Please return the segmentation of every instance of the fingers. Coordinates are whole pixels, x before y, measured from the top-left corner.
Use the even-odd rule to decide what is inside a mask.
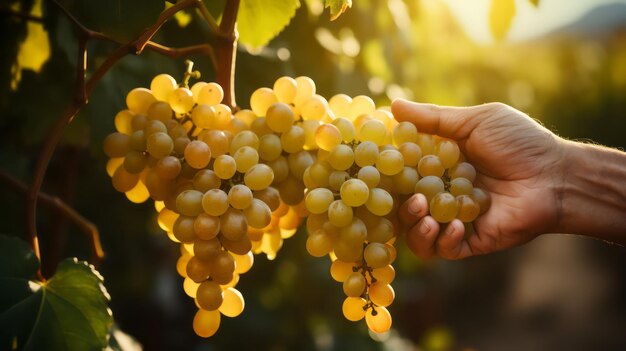
[[[428,205],[426,197],[423,194],[419,193],[415,194],[402,204],[398,212],[399,217],[401,222],[408,226],[412,226],[423,217],[428,214]]]
[[[429,258],[435,255],[435,244],[440,228],[439,224],[430,216],[427,216],[422,219],[408,231],[406,238],[407,245],[414,254],[422,258]]]
[[[463,223],[456,219],[449,223],[444,231],[440,234],[440,224],[431,217],[426,216],[408,230],[406,238],[407,245],[416,256],[427,259],[436,256],[451,260],[455,260],[465,258],[473,255],[472,249],[466,240],[464,240],[465,230]]]
[[[459,220],[455,219],[447,225],[446,229],[437,238],[435,245],[435,251],[440,257],[451,260],[461,259],[473,255],[471,248],[466,240],[464,240],[465,230],[463,223]]]

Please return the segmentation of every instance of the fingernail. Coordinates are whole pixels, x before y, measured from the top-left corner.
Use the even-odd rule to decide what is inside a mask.
[[[455,231],[455,227],[453,225],[449,224],[446,228],[444,233],[447,235],[452,235]]]
[[[430,230],[430,226],[425,222],[427,221],[422,221],[419,227],[419,230],[421,234],[427,234]]]
[[[411,214],[416,216],[419,214],[420,210],[420,206],[418,202],[417,198],[414,199],[413,198],[409,204],[408,209]]]

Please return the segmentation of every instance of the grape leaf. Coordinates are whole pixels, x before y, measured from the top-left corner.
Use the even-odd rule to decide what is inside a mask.
[[[330,9],[330,17],[331,21],[335,20],[348,9],[352,7],[352,0],[325,0],[325,7],[331,8]]]
[[[300,7],[300,0],[242,0],[240,6],[237,18],[238,23],[239,39],[241,43],[254,47],[258,47],[266,45],[269,41],[278,35],[289,23],[295,14],[296,9]]]
[[[489,21],[491,32],[496,40],[500,40],[504,39],[509,29],[516,11],[515,6],[515,0],[492,0],[489,16]]]
[[[101,350],[107,346],[109,333],[113,320],[108,306],[109,296],[102,283],[102,276],[85,262],[79,262],[76,258],[64,260],[60,263],[54,276],[45,283],[33,280],[38,266],[38,262],[29,247],[22,241],[0,235],[0,286],[4,287],[0,291],[0,349],[35,350]]]

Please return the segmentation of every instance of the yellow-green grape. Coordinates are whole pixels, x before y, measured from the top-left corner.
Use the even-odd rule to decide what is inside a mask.
[[[361,141],[370,141],[374,143],[379,146],[383,145],[385,141],[387,133],[387,129],[385,125],[381,122],[377,120],[372,119],[362,124],[362,125],[357,131],[357,139]]]
[[[433,154],[435,145],[435,141],[434,137],[430,134],[422,133],[418,133],[417,138],[416,144],[421,148],[423,156],[424,155],[428,155]]]
[[[352,223],[353,217],[353,212],[352,207],[347,205],[341,200],[335,200],[328,207],[328,219],[330,223],[337,227],[344,227]]]
[[[365,278],[361,273],[357,272],[352,272],[346,279],[343,284],[343,290],[346,295],[350,297],[360,297],[365,291],[366,286],[366,282]]]
[[[367,236],[367,240],[371,243],[380,243],[382,244],[387,242],[393,238],[395,234],[394,227],[392,222],[386,218],[373,217],[377,219],[374,224],[368,226]]]
[[[427,176],[431,176],[442,177],[445,171],[445,169],[438,156],[434,155],[427,155],[422,157],[418,164],[418,170],[419,174],[423,177]]]
[[[341,228],[340,232],[339,241],[349,244],[360,246],[358,251],[362,251],[362,244],[365,240],[367,236],[367,228],[364,223],[360,218],[354,217],[350,225]],[[353,261],[352,259],[347,261]],[[353,260],[356,261],[356,259]]]
[[[342,311],[345,318],[351,321],[357,322],[365,317],[365,310],[364,308],[366,304],[366,300],[360,297],[347,297],[344,301],[342,305]]]
[[[319,188],[312,179],[310,175],[310,169],[308,166],[303,175],[303,177],[302,181],[305,186],[306,189],[311,190],[317,188]]]
[[[158,120],[148,120],[145,125],[144,127],[144,131],[145,135],[149,136],[152,134],[159,132],[168,133],[167,128],[164,123]]]
[[[360,95],[353,98],[351,102],[348,115],[349,119],[354,120],[359,116],[365,114],[370,114],[374,112],[375,108],[375,104],[373,100],[369,97],[364,95]]]
[[[273,86],[273,90],[278,100],[279,101],[287,104],[292,103],[296,96],[298,86],[296,82],[293,78],[287,76],[283,76],[276,80]]]
[[[470,163],[464,162],[460,162],[455,165],[448,170],[448,174],[451,179],[459,178],[463,178],[467,179],[471,182],[475,181],[476,175],[476,171],[474,167]]]
[[[329,124],[321,124],[317,129],[315,133],[315,141],[317,146],[321,149],[328,151],[332,150],[337,145],[341,144],[342,138],[341,132],[339,130],[335,125]]]
[[[267,109],[266,116],[266,122],[273,131],[277,133],[282,133],[287,131],[291,127],[294,122],[295,118],[292,110],[286,103],[278,102],[273,104]]]
[[[369,196],[365,204],[366,208],[371,212],[376,215],[381,216],[385,216],[390,212],[393,207],[393,199],[391,195],[386,190],[379,188],[372,188],[369,192]]]
[[[217,310],[222,303],[223,299],[223,294],[222,289],[219,284],[214,281],[208,280],[201,283],[196,293],[196,299],[201,308],[205,310],[210,311]]]
[[[342,140],[347,143],[352,142],[356,137],[356,132],[353,124],[348,119],[344,118],[337,118],[330,122],[339,129],[342,136]]]
[[[381,268],[389,264],[390,260],[389,253],[384,244],[374,242],[367,245],[364,250],[364,259],[367,265],[372,268]]]
[[[289,175],[289,165],[287,160],[285,156],[281,156],[275,160],[267,162],[267,164],[272,170],[274,175],[274,179],[273,184],[278,184],[286,180]]]
[[[260,137],[267,134],[273,133],[273,132],[269,127],[266,122],[266,118],[264,117],[258,117],[253,120],[250,127],[250,130],[259,137]]]
[[[253,192],[253,196],[267,204],[271,211],[273,212],[279,208],[280,204],[280,196],[278,191],[273,187],[268,187],[264,189],[258,190]]]
[[[266,188],[270,186],[274,179],[274,174],[271,167],[265,164],[256,164],[247,170],[244,175],[244,182],[250,189],[255,190],[261,190]]]
[[[236,254],[241,255],[245,254],[251,250],[252,250],[252,244],[250,239],[247,235],[247,228],[246,230],[246,234],[241,236],[238,240],[231,240],[225,237],[223,233],[219,233],[218,237],[224,249],[228,251],[234,255]],[[223,280],[215,279],[222,285],[226,285],[230,283],[235,276],[222,276]],[[250,226],[246,227],[249,228]]]
[[[370,285],[368,292],[370,298],[373,303],[379,306],[387,307],[387,306],[391,305],[395,297],[395,293],[391,285],[384,283],[379,282],[375,282]]]
[[[222,88],[219,84],[212,82],[206,84],[199,90],[197,100],[198,104],[215,105],[220,104],[224,97],[224,93]]]
[[[187,277],[186,276],[183,282],[183,288],[185,292],[189,297],[194,298],[196,297],[197,290],[200,284],[199,284],[195,282],[191,279]]]
[[[348,118],[352,99],[350,96],[343,94],[337,94],[332,97],[329,101],[329,106],[336,118]]]
[[[463,178],[455,178],[450,181],[449,191],[452,195],[456,196],[463,195],[471,195],[473,190],[473,186],[471,182],[467,179]]]
[[[221,227],[220,231],[222,235],[228,239],[235,241],[240,239],[246,234],[247,230],[248,223],[246,218],[242,211],[232,208],[228,208],[225,213],[224,212],[220,218],[221,222]]]
[[[134,115],[131,121],[131,126],[133,131],[143,130],[144,127],[147,121],[147,117],[145,115],[139,114],[135,114],[137,115]]]
[[[395,270],[392,265],[388,265],[383,267],[372,270],[372,274],[379,284],[390,284],[395,278]]]
[[[212,157],[217,158],[218,156],[226,154],[229,150],[230,141],[227,136],[223,131],[215,130],[206,130],[208,131],[203,131],[201,135],[198,139],[206,143],[210,147]]]
[[[259,160],[259,156],[257,151],[253,147],[245,146],[240,148],[233,154],[233,158],[235,159],[237,167],[238,172],[244,173],[248,170],[253,166],[257,164]]]
[[[244,210],[244,214],[246,218],[249,225],[254,228],[261,229],[265,227],[270,224],[271,218],[271,211],[267,204],[262,201],[258,199],[253,199],[250,206]]]
[[[215,118],[213,122],[213,128],[220,130],[227,130],[231,123],[232,116],[232,112],[229,106],[223,104],[219,104],[214,107],[215,109]]]
[[[343,185],[350,177],[348,173],[344,171],[332,171],[329,176],[329,180],[328,180],[330,188],[336,191],[339,191]]]
[[[146,144],[147,152],[155,158],[160,159],[165,157],[169,155],[173,150],[174,144],[171,138],[168,134],[161,132],[157,132],[147,137]]]
[[[377,146],[374,142],[366,141],[360,143],[355,149],[355,163],[360,167],[370,166],[375,164],[378,160],[379,156],[379,151]]]
[[[304,129],[305,137],[304,149],[307,150],[317,149],[318,147],[316,141],[316,132],[320,125],[320,122],[316,120],[307,120],[302,122],[300,126]]]
[[[330,268],[330,272],[332,277],[335,281],[343,283],[350,274],[353,273],[353,269],[354,263],[350,262],[346,262],[336,259],[338,260],[333,261]]]
[[[301,116],[303,120],[321,120],[327,115],[328,111],[328,103],[325,98],[319,95],[315,95],[310,98],[304,102],[299,111]]]
[[[258,149],[260,145],[260,141],[258,136],[254,132],[247,130],[241,132],[234,136],[230,143],[230,153],[231,155],[235,154],[237,150],[238,150],[242,147],[246,146],[250,147],[254,149]]]
[[[412,142],[406,142],[401,144],[398,149],[403,156],[405,166],[411,167],[415,167],[418,165],[419,161],[422,157],[422,152],[420,146]]]
[[[244,109],[237,111],[234,116],[234,118],[243,121],[249,128],[252,124],[252,123],[257,117],[251,110],[247,109]]]
[[[230,205],[234,208],[242,210],[250,206],[252,202],[253,196],[252,191],[245,185],[239,184],[235,184],[237,185],[232,186],[228,193],[228,197]]]
[[[222,251],[211,259],[210,263],[211,271],[210,269],[211,278],[217,282],[221,285],[227,284],[233,277],[235,267],[235,263],[233,255],[226,251]]]
[[[204,193],[211,189],[215,189],[221,187],[221,180],[212,170],[204,169],[197,172],[194,176],[192,180],[193,187],[198,190]]]
[[[271,88],[262,87],[254,91],[250,98],[250,103],[252,111],[258,116],[266,116],[267,111],[270,106],[279,101]]]
[[[167,102],[159,101],[154,103],[149,107],[147,115],[148,119],[153,120],[158,120],[165,123],[171,120],[173,115],[173,111]]]
[[[320,229],[322,229],[325,223],[328,222],[328,218],[327,213],[322,213],[320,214],[311,214],[307,217],[306,221],[306,225],[307,231],[310,234]]]
[[[185,243],[189,243],[193,242],[196,238],[194,228],[194,223],[195,219],[193,217],[183,216],[179,216],[174,223],[173,230],[173,234],[180,242]],[[194,281],[198,281],[195,278]]]
[[[366,183],[361,180],[357,179],[349,179],[342,184],[340,190],[341,199],[348,205],[353,207],[357,207],[362,205],[366,203],[369,197],[370,192],[368,187]]]
[[[177,85],[176,81],[173,77],[168,74],[159,74],[153,78],[150,85],[150,89],[155,98],[161,101],[168,101],[171,92],[176,89]]]
[[[307,237],[306,243],[306,247],[307,251],[311,256],[316,257],[322,257],[329,253],[333,248],[333,241],[331,237],[322,230],[318,230]]]
[[[269,161],[275,160],[281,155],[283,148],[281,142],[281,138],[274,133],[263,135],[259,140],[259,146],[258,150],[259,156],[262,160]]]
[[[301,127],[296,125],[292,125],[286,132],[282,133],[280,138],[282,146],[285,152],[290,153],[294,153],[302,150],[304,147],[306,139],[305,130]]]
[[[413,194],[417,182],[419,178],[418,173],[416,169],[412,167],[404,167],[402,171],[392,177],[394,184],[393,186],[394,192],[404,195]]]
[[[246,254],[242,255],[233,255],[234,258],[236,263],[235,266],[235,273],[239,274],[243,274],[249,271],[253,265],[254,261],[254,257],[252,253],[253,252],[247,252]]]
[[[392,319],[391,315],[387,309],[383,306],[379,306],[374,309],[367,310],[365,318],[366,320],[366,324],[370,330],[376,333],[384,333],[388,331],[391,327],[392,323]]]
[[[219,328],[221,319],[221,315],[219,311],[207,311],[200,308],[196,313],[193,320],[193,328],[195,333],[199,336],[204,338],[208,338],[212,336],[216,333]]]
[[[117,191],[121,192],[125,192],[129,191],[134,188],[137,184],[139,180],[139,174],[133,174],[129,172],[121,165],[114,173],[112,178],[112,182],[113,186]]]
[[[134,117],[134,113],[129,110],[122,110],[115,115],[114,121],[115,127],[118,132],[129,135],[133,134],[132,121]]]
[[[358,261],[362,259],[362,253],[363,249],[362,247],[362,243],[358,243],[346,242],[340,240],[335,243],[334,249],[334,253],[338,259],[343,261],[350,262],[354,262]]]
[[[148,110],[151,105],[157,100],[153,94],[149,89],[143,88],[135,88],[128,93],[126,97],[126,103],[129,110],[136,114],[141,115],[147,115]]]
[[[239,291],[232,287],[229,287],[224,290],[224,296],[222,304],[218,310],[225,316],[230,317],[236,317],[240,315],[243,311],[245,307],[245,303],[244,299],[242,295]]]
[[[417,139],[418,132],[416,127],[413,123],[407,122],[401,122],[394,127],[392,135],[394,145],[398,147],[407,142],[416,143]]]
[[[215,216],[219,216],[225,213],[229,206],[228,196],[223,190],[219,189],[209,189],[203,196],[202,201],[202,205],[205,212],[210,215]]]
[[[460,153],[459,148],[455,141],[447,140],[443,140],[436,144],[434,151],[434,154],[438,156],[444,168],[448,169],[456,164],[459,159]]]
[[[202,200],[203,194],[196,190],[187,190],[182,192],[177,196],[176,201],[176,206],[178,211],[181,215],[188,216],[197,216],[203,212],[202,204]]]
[[[314,82],[311,78],[304,76],[300,76],[294,79],[297,85],[296,97],[295,95],[293,102],[296,106],[301,104],[308,100],[315,95],[316,91],[316,87]]]
[[[375,167],[371,166],[365,166],[359,170],[357,174],[357,178],[363,181],[370,189],[375,187],[379,184],[380,180],[380,173]]]
[[[329,189],[323,188],[312,189],[306,196],[305,199],[305,203],[308,211],[315,214],[319,214],[327,211],[330,205],[334,199],[334,195]]]
[[[287,158],[290,172],[298,179],[302,179],[304,172],[308,167],[314,163],[314,160],[310,153],[306,151],[302,151],[290,154]]]
[[[185,161],[192,167],[196,169],[200,169],[205,167],[209,164],[211,157],[211,151],[208,145],[203,142],[198,140],[194,140],[189,143],[186,147],[184,153]]]
[[[196,217],[194,224],[194,231],[198,238],[205,240],[210,240],[214,238],[218,235],[220,228],[220,221],[218,217],[213,216],[203,213]]]
[[[474,201],[479,205],[480,209],[480,214],[482,214],[488,210],[490,206],[491,202],[491,198],[489,194],[482,189],[478,188],[473,188],[471,196]]]
[[[327,162],[323,161],[317,161],[309,166],[309,170],[310,176],[314,183],[319,187],[329,187],[329,177],[332,170]]]
[[[376,167],[380,172],[380,173],[385,175],[392,176],[400,172],[404,167],[404,162],[402,154],[396,150],[385,150],[379,153],[378,159],[376,163]]]
[[[439,177],[435,176],[427,176],[420,179],[415,186],[415,193],[422,193],[427,198],[428,204],[435,195],[441,192],[445,191],[445,186],[443,182]]]
[[[335,147],[331,150],[328,158],[328,162],[334,169],[339,170],[346,170],[350,168],[354,162],[354,153],[351,147],[344,144],[340,144]]]
[[[458,212],[456,217],[464,223],[471,222],[477,218],[480,213],[480,208],[478,204],[473,200],[471,196],[467,195],[461,195],[456,197]]]
[[[190,89],[182,87],[179,87],[172,91],[169,96],[168,101],[171,107],[175,112],[180,114],[189,112],[194,105],[194,101],[192,93]]]
[[[458,211],[458,206],[455,198],[452,194],[445,192],[440,192],[431,199],[430,203],[429,208],[431,216],[439,223],[448,223],[454,219],[457,215]]]
[[[195,104],[196,103],[198,102],[198,99],[200,91],[203,87],[207,85],[207,83],[205,82],[200,81],[195,83],[194,83],[192,87],[190,89],[192,93]]]
[[[200,128],[207,129],[213,128],[213,121],[215,117],[215,111],[214,107],[204,104],[199,104],[193,108],[191,115],[192,120],[195,125]]]
[[[227,180],[231,178],[235,175],[237,168],[236,162],[234,158],[229,155],[221,155],[214,160],[213,166],[213,170],[216,176],[222,179]]]
[[[116,132],[110,134],[104,139],[103,148],[106,155],[111,158],[119,157],[123,157],[130,151],[131,147],[131,137],[128,135]]]
[[[356,129],[358,131],[365,122],[369,121],[374,119],[372,115],[368,114],[364,114],[357,117],[353,120],[353,123],[355,127],[355,131]]]

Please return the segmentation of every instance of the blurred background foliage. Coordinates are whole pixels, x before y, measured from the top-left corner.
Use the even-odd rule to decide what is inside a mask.
[[[555,350],[623,350],[626,346],[626,258],[624,249],[580,237],[546,236],[518,249],[459,262],[419,261],[400,243],[395,286],[397,298],[390,309],[394,318],[394,330],[379,343],[368,336],[364,323],[350,323],[341,316],[342,288],[329,277],[329,261],[307,256],[303,232],[287,241],[274,262],[258,255],[253,269],[238,285],[246,300],[246,310],[239,318],[223,320],[219,333],[208,341],[196,337],[191,328],[194,302],[185,296],[174,266],[179,251],[157,227],[151,204],[133,205],[109,185],[101,143],[105,135],[114,130],[113,117],[124,105],[124,96],[132,87],[148,86],[152,76],[164,72],[182,78],[183,59],[173,60],[147,51],[139,57],[127,56],[106,75],[91,97],[88,105],[68,128],[44,182],[44,191],[60,196],[99,227],[107,257],[100,269],[112,298],[111,307],[119,327],[137,339],[146,350],[208,350],[231,349],[276,350]],[[238,105],[246,107],[252,90],[269,85],[280,75],[307,75],[315,80],[319,93],[329,98],[335,93],[367,94],[383,105],[398,97],[439,104],[468,105],[500,100],[525,112],[565,138],[588,140],[619,148],[626,146],[626,8],[624,1],[589,1],[582,15],[534,36],[509,40],[494,21],[484,1],[476,1],[476,11],[464,14],[459,0],[355,0],[352,8],[332,23],[321,0],[303,0],[289,26],[264,48],[239,46],[236,71],[236,88]],[[0,13],[0,169],[28,182],[31,178],[34,163],[47,130],[73,96],[77,41],[71,23],[54,7],[33,0],[9,1],[1,6],[43,16],[41,25]],[[165,4],[146,0],[99,2],[67,0],[63,2],[84,24],[123,40],[132,38],[155,19]],[[73,255],[88,258],[87,242],[82,233],[57,214],[39,210],[44,269],[50,273],[61,258]],[[210,35],[195,13],[185,12],[165,24],[154,40],[177,47],[205,42]],[[0,191],[0,233],[25,237],[24,197],[3,185]],[[511,3],[528,12],[560,7],[565,17],[572,3],[555,0],[541,0],[536,7],[527,1],[492,0],[509,12]],[[94,42],[89,45],[89,74],[115,48],[111,43]],[[477,15],[499,40],[476,38],[466,19]],[[216,75],[207,57],[191,57],[207,82]],[[224,0],[205,0],[217,17]]]

